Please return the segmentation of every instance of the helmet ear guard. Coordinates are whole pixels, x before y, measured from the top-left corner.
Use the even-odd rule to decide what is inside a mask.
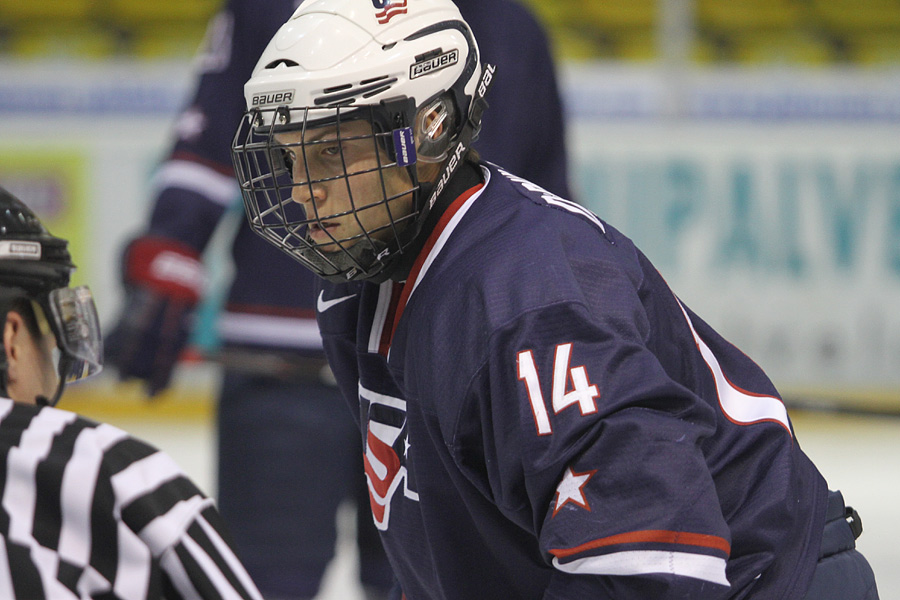
[[[443,94],[431,102],[427,102],[416,114],[414,132],[418,156],[423,162],[435,163],[440,162],[447,158],[451,143],[458,130],[458,119],[455,105],[447,94]]]

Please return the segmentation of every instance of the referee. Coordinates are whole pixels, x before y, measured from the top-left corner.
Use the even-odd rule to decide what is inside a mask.
[[[50,235],[30,209],[0,187],[0,317],[4,318],[0,359],[0,598],[25,600],[56,599],[150,600],[159,599],[262,599],[234,552],[212,500],[206,497],[166,454],[110,425],[94,423],[73,413],[53,408],[65,384],[100,371],[102,358],[101,338],[93,300],[87,287],[68,288],[73,266],[65,240]]]

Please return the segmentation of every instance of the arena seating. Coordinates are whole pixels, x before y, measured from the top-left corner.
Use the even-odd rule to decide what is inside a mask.
[[[735,63],[753,65],[800,64],[804,65],[857,64],[870,67],[900,62],[900,0],[686,0],[691,6],[695,27],[691,50],[692,59],[699,64]],[[91,59],[118,56],[152,59],[191,56],[201,42],[206,24],[224,0],[0,0],[0,54],[22,57],[61,56]],[[651,61],[659,59],[659,0],[519,0],[528,4],[547,26],[558,58],[569,60],[604,60]]]

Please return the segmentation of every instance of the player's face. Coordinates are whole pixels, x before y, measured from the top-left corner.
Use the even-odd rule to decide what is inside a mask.
[[[339,140],[336,126],[308,130],[304,137],[301,131],[276,135],[278,143],[297,144],[304,138],[304,146],[289,146],[287,155],[290,161],[293,181],[292,199],[303,206],[310,222],[307,238],[325,252],[337,251],[336,239],[346,249],[365,239],[365,231],[373,238],[385,240],[396,233],[389,224],[412,212],[411,178],[403,167],[379,169],[379,165],[390,162],[388,157],[372,138],[372,125],[366,121],[359,120],[341,123]]]

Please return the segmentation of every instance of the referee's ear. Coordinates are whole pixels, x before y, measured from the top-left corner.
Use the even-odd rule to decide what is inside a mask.
[[[21,398],[16,398],[17,383],[22,379],[25,374],[23,370],[33,366],[23,364],[23,358],[27,355],[22,346],[24,340],[30,336],[25,320],[19,313],[9,309],[4,320],[3,335],[3,343],[5,355],[6,373],[6,393],[13,401],[31,403]]]

